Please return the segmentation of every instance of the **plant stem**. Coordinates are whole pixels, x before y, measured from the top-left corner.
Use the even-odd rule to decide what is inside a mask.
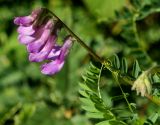
[[[153,102],[159,106],[160,106],[160,101],[158,97],[150,96],[152,95],[145,94],[146,97]]]
[[[100,71],[98,78],[98,85],[97,89],[99,97],[99,98],[103,98],[101,97],[100,88],[100,80],[103,67],[103,63],[102,63]]]
[[[139,42],[140,44],[140,39],[138,34],[136,22],[136,18],[138,17],[138,14],[134,14],[132,21],[133,25],[133,31],[135,35],[136,42],[140,47]]]
[[[50,13],[62,23],[64,27],[70,34],[70,35],[74,37],[78,43],[84,47],[89,53],[89,54],[95,58],[95,59],[101,63],[102,63],[105,61],[100,57],[88,46],[74,33],[73,32],[68,26],[64,23],[63,22],[60,18],[59,20],[59,16],[58,18],[54,13],[50,11]]]
[[[116,72],[114,73],[113,71],[113,75],[114,77],[123,95],[125,100],[126,100],[126,102],[130,111],[133,113],[133,110],[126,96],[126,95],[123,90],[118,80],[118,72]]]

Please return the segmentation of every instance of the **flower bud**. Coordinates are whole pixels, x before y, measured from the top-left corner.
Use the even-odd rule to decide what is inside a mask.
[[[148,77],[148,72],[146,71],[144,71],[138,78],[134,83],[132,87],[132,90],[136,90],[137,91],[137,95],[139,95],[140,92],[141,96],[145,96],[146,94],[150,94],[152,89],[152,87]]]

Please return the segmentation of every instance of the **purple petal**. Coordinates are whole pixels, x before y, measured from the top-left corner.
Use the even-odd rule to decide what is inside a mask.
[[[30,16],[24,16],[22,17],[17,17],[14,19],[14,23],[17,25],[27,25],[33,22],[34,18]]]
[[[65,40],[65,41],[62,47],[57,50],[60,50],[60,54],[55,58],[55,60],[49,63],[47,63],[43,65],[42,65],[41,69],[42,68],[41,72],[44,74],[49,75],[55,74],[55,73],[59,72],[62,68],[64,64],[65,60],[65,58],[68,54],[69,50],[71,47],[73,43],[72,37],[70,36],[68,36]],[[53,53],[53,49],[52,51],[52,57],[53,55],[55,56]]]
[[[28,52],[32,53],[36,53],[40,51],[45,43],[46,43],[47,39],[48,39],[51,32],[49,29],[45,29],[44,32],[43,32],[41,37],[35,41],[31,43],[28,44],[27,47]]]
[[[31,25],[29,24],[33,23],[34,19],[35,21],[38,16],[38,14],[39,16],[42,11],[41,7],[40,9],[35,9],[37,10],[32,11],[31,15],[27,16],[17,17],[14,19],[14,23],[17,25],[21,25],[26,26]]]
[[[42,29],[41,27],[39,32],[41,32],[37,34],[37,37],[41,34],[40,38],[31,43],[28,44],[27,48],[28,52],[32,53],[36,53],[40,51],[44,45],[51,34],[53,26],[53,22],[54,21],[50,20],[43,26],[42,25]]]
[[[69,51],[69,50],[73,44],[73,38],[70,36],[66,37],[66,38],[63,45],[61,49],[60,57],[59,58],[60,60],[64,60],[67,55],[68,55]]]
[[[60,62],[59,60],[54,60],[56,61],[53,61],[49,63],[47,63],[41,66],[41,71],[42,73],[47,75],[51,75],[55,74],[61,70],[64,64],[64,61]]]
[[[24,44],[28,44],[34,41],[35,39],[35,38],[31,36],[20,35],[19,34],[18,39],[20,42],[20,43]]]
[[[52,60],[54,60],[60,55],[61,51],[61,46],[59,46],[55,45],[47,57],[47,59]]]
[[[53,24],[53,20],[48,20],[48,21],[44,28],[46,29],[50,29],[53,28],[54,22]]]
[[[19,26],[17,30],[17,32],[23,35],[33,35],[35,32],[35,28],[34,30],[32,25],[27,27],[25,26]]]
[[[57,36],[52,36],[51,38],[50,36],[42,50],[40,52],[36,53],[30,53],[29,58],[30,61],[35,62],[40,62],[46,59],[48,55],[51,51],[55,43]]]

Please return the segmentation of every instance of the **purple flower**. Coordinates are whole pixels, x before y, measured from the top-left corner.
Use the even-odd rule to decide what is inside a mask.
[[[27,26],[34,22],[42,12],[44,10],[40,8],[41,9],[37,9],[32,12],[31,15],[27,16],[20,17],[16,17],[14,20],[14,22],[16,25],[20,25]]]
[[[30,53],[29,56],[29,60],[35,62],[40,62],[44,60],[45,58],[46,60],[48,56],[54,46],[55,42],[57,38],[56,36],[50,36],[47,41],[45,45],[42,49],[40,49],[42,50],[37,53]]]
[[[56,51],[54,47],[53,50],[50,52],[48,60],[49,59],[51,59],[51,62],[47,63],[43,65],[42,65],[41,69],[42,68],[41,72],[44,74],[49,74],[47,75],[52,74],[54,74],[58,72],[62,69],[63,65],[64,65],[65,59],[69,52],[69,50],[71,47],[73,43],[72,41],[73,41],[71,36],[68,36],[65,40],[64,44],[63,45],[63,46],[56,48]]]
[[[73,43],[73,40],[71,36],[67,36],[64,41],[64,44],[60,46],[56,43],[58,36],[58,32],[61,28],[60,22],[57,22],[60,20],[56,20],[52,18],[48,18],[46,11],[46,8],[45,10],[41,9],[36,9],[38,10],[34,10],[29,16],[17,17],[14,19],[14,23],[19,26],[17,30],[18,34],[19,32],[18,41],[19,39],[20,43],[25,44],[29,53],[29,60],[33,62],[38,62],[47,61],[48,63],[43,64],[41,67],[42,73],[44,74],[51,75],[56,73],[60,71],[64,65],[65,59],[69,52],[69,50],[71,47]],[[45,15],[44,13],[43,11],[45,11]]]

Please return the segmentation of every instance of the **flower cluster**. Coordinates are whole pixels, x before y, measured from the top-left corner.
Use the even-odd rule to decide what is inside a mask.
[[[73,39],[71,36],[67,36],[64,40],[64,42],[61,46],[57,44],[58,32],[61,28],[62,26],[58,20],[53,20],[52,16],[48,16],[46,9],[40,9],[34,10],[29,16],[17,17],[14,19],[14,23],[19,26],[17,30],[19,34],[18,38],[20,42],[20,43],[25,44],[29,53],[29,60],[33,62],[38,62],[47,61],[47,63],[43,64],[41,67],[41,72],[44,74],[51,75],[56,73],[60,71],[64,65],[65,59],[68,54],[71,47],[73,43]]]

